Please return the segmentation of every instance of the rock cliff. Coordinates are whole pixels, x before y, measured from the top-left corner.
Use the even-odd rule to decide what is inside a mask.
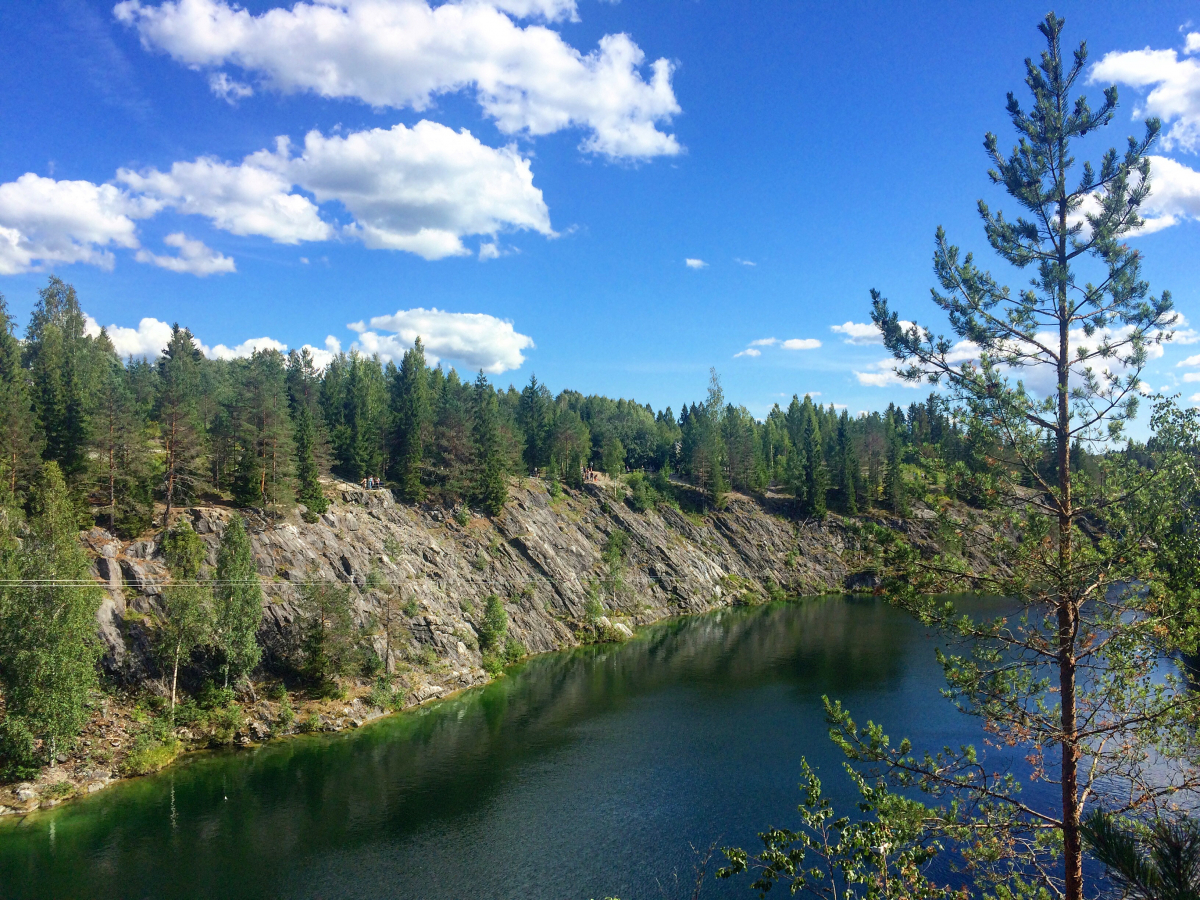
[[[328,482],[329,509],[316,522],[306,524],[298,511],[284,521],[269,522],[251,512],[246,514],[265,598],[260,635],[267,667],[279,663],[293,643],[300,584],[321,578],[353,585],[357,616],[364,623],[381,617],[384,590],[395,588],[411,640],[393,650],[396,658],[437,658],[440,677],[412,680],[413,699],[483,680],[477,628],[488,594],[504,599],[511,633],[532,653],[577,644],[590,591],[595,593],[607,572],[601,550],[618,530],[628,535],[619,591],[599,589],[609,617],[631,626],[726,604],[764,599],[773,591],[809,595],[842,590],[850,573],[844,528],[835,520],[799,524],[775,513],[769,503],[733,495],[724,510],[697,516],[666,505],[641,514],[630,510],[622,484],[592,484],[552,499],[542,481],[526,479],[511,485],[509,500],[501,514],[492,518],[397,503],[389,490],[367,490],[342,482]],[[94,572],[108,589],[98,617],[109,672],[132,682],[153,674],[148,637],[168,571],[153,541],[120,542],[99,528],[83,535],[94,558]],[[210,505],[181,511],[208,546],[207,571],[215,564],[219,536],[234,510]]]

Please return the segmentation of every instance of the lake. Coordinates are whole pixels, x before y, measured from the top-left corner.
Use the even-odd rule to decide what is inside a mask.
[[[158,775],[122,784],[81,801],[0,826],[0,896],[7,898],[495,898],[690,898],[697,853],[714,842],[755,847],[755,834],[770,825],[795,825],[800,757],[818,767],[827,790],[848,813],[857,799],[824,723],[821,695],[842,699],[861,724],[872,718],[922,748],[979,740],[979,727],[937,694],[943,683],[930,635],[911,618],[874,599],[828,597],[690,617],[647,627],[626,644],[589,647],[536,657],[486,687],[343,734],[291,739],[250,751],[199,754]],[[707,883],[702,897],[753,897],[745,880]]]

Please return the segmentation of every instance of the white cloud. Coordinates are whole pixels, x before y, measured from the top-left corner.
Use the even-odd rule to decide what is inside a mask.
[[[745,266],[754,267],[758,264],[755,262],[739,258],[734,258],[734,262]]]
[[[486,146],[466,130],[458,131],[424,119],[411,128],[401,125],[326,138],[315,130],[306,135],[302,153],[292,158],[284,141],[270,160],[291,179],[322,202],[339,201],[356,219],[346,230],[369,247],[410,251],[429,259],[468,253],[460,240],[463,235],[492,234],[506,228],[530,229],[548,236],[554,235],[541,191],[533,186],[531,164],[511,146],[497,149]]]
[[[1196,406],[1200,406],[1200,392],[1192,395],[1188,398],[1190,403]]]
[[[209,75],[209,86],[214,94],[232,105],[236,105],[237,101],[253,95],[253,89],[248,85],[230,78],[226,72],[216,72]]]
[[[1200,372],[1189,372],[1184,374],[1182,380],[1186,383],[1195,382],[1200,381]]]
[[[891,368],[882,371],[866,372],[853,371],[860,385],[876,387],[890,387],[894,386],[914,388],[922,386],[920,382],[910,382],[900,378]],[[887,360],[878,365],[892,365],[891,361]]]
[[[1145,234],[1152,233],[1187,219],[1200,219],[1200,173],[1171,159],[1160,156],[1151,156],[1150,193],[1142,207],[1146,223],[1138,232]],[[1200,82],[1196,88],[1200,93]]]
[[[816,349],[822,346],[822,342],[818,339],[812,338],[807,339],[789,339],[782,342],[781,346],[787,350],[807,350]]]
[[[301,349],[307,349],[312,357],[316,369],[325,369],[341,351],[341,343],[334,335],[328,335],[325,340],[323,348],[317,348],[310,344],[303,345]]]
[[[1164,135],[1163,148],[1169,150],[1176,147],[1189,152],[1200,150],[1200,60],[1180,57],[1175,50],[1153,50],[1148,47],[1137,51],[1114,51],[1106,54],[1092,69],[1089,78],[1094,83],[1116,82],[1149,91],[1133,109],[1134,118],[1153,116],[1160,118],[1169,126]],[[1200,50],[1200,34],[1192,33],[1187,36],[1185,56]]]
[[[761,356],[761,351],[753,347],[751,347],[734,354],[734,358],[745,357],[757,357]]]
[[[1188,366],[1200,366],[1200,353],[1187,358],[1182,361],[1177,363],[1177,367]]]
[[[497,259],[506,254],[501,250],[495,242],[481,242],[478,253],[478,258],[481,262],[493,259]]]
[[[462,236],[494,233],[507,228],[529,229],[554,237],[542,192],[533,186],[530,162],[511,147],[491,149],[467,132],[423,120],[411,128],[401,125],[327,137],[316,131],[309,132],[296,156],[287,138],[277,138],[275,150],[259,150],[236,165],[205,157],[189,162],[176,162],[168,172],[118,170],[117,179],[160,204],[210,219],[215,226],[238,235],[260,235],[285,244],[331,239],[338,232],[321,218],[317,204],[293,188],[308,191],[320,203],[338,203],[354,218],[340,233],[361,240],[368,248],[404,250],[432,260],[467,253]]]
[[[859,323],[848,321],[840,325],[831,325],[831,331],[845,336],[845,343],[856,345],[883,345],[882,334],[873,322]],[[899,321],[900,326],[906,330],[911,327],[913,323],[906,321]]]
[[[318,209],[308,198],[291,192],[292,182],[278,168],[277,157],[269,151],[261,151],[248,157],[239,165],[228,164],[209,157],[202,157],[192,162],[175,162],[167,173],[149,169],[139,173],[126,169],[117,170],[117,179],[162,205],[171,206],[183,213],[204,216],[220,229],[239,235],[260,235],[285,244],[328,239],[334,230],[319,217]]]
[[[141,319],[137,329],[110,324],[106,330],[118,356],[124,359],[131,356],[141,358],[156,359],[169,342],[172,334],[172,327],[167,323],[151,317]],[[100,327],[94,318],[85,314],[85,333],[96,337],[100,332]]]
[[[251,338],[231,348],[223,344],[218,344],[210,349],[201,345],[202,352],[211,359],[230,360],[249,357],[257,350],[276,350],[286,354],[287,345],[271,338],[265,336],[258,338]]]
[[[688,268],[695,269],[700,269],[705,268],[709,265],[703,260],[694,258],[685,258],[685,264]]]
[[[750,342],[750,346],[773,346],[778,342],[776,338],[772,337],[770,338],[758,339]]]
[[[46,264],[88,263],[110,270],[115,261],[109,247],[138,248],[135,220],[153,215],[159,206],[151,200],[133,197],[115,186],[84,181],[58,181],[26,172],[14,181],[0,184],[0,274],[14,274],[35,270]]]
[[[429,365],[435,365],[443,357],[464,363],[471,370],[481,369],[488,374],[497,374],[520,367],[525,359],[522,351],[535,346],[532,338],[514,331],[513,323],[482,313],[455,313],[434,309],[414,308],[389,315],[373,317],[368,323],[352,323],[346,326],[360,335],[352,347],[368,354],[378,353],[385,360],[399,361],[405,351],[410,348],[417,337],[421,338]],[[378,331],[391,332],[381,336]]]
[[[374,107],[427,109],[439,94],[473,89],[477,101],[504,133],[546,134],[574,126],[590,130],[581,149],[615,158],[644,158],[681,152],[675,137],[658,129],[681,110],[671,88],[672,64],[664,58],[650,64],[644,78],[645,53],[626,34],[604,35],[597,49],[585,56],[544,25],[519,25],[508,15],[556,20],[575,17],[575,4],[566,0],[467,0],[431,6],[424,0],[324,0],[271,8],[259,15],[220,0],[169,0],[156,6],[125,0],[113,9],[118,20],[137,29],[144,47],[163,51],[182,64],[195,68],[236,66],[283,93],[308,91],[324,97],[358,99]]]
[[[179,273],[185,273],[203,277],[211,274],[236,272],[235,260],[211,249],[200,240],[190,239],[182,233],[173,233],[164,238],[164,243],[169,246],[178,248],[179,252],[177,256],[163,255],[156,255],[142,248],[134,255],[137,261],[152,264]]]

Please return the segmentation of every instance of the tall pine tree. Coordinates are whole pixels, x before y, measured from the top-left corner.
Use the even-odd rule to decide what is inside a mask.
[[[14,334],[14,326],[4,299],[0,294],[0,496],[10,503],[22,499],[38,471],[43,440],[38,428],[31,400],[28,372],[21,365],[21,346]]]
[[[172,336],[158,363],[158,388],[155,411],[163,447],[163,490],[165,502],[164,527],[170,527],[170,515],[174,505],[191,497],[202,477],[203,434],[200,429],[198,406],[202,357],[190,331],[175,324],[172,328]]]

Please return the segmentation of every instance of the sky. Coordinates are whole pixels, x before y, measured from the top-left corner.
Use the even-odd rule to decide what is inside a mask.
[[[76,286],[85,311],[123,353],[156,355],[173,321],[189,327],[210,356],[231,358],[264,346],[374,352],[395,360],[419,333],[431,358],[503,385],[528,381],[673,407],[704,398],[710,366],[718,369],[727,398],[761,417],[795,393],[861,411],[917,400],[928,390],[900,385],[869,322],[870,288],[878,288],[906,319],[944,328],[929,295],[936,227],[1017,288],[1029,278],[998,263],[987,249],[975,203],[1015,211],[988,176],[982,136],[993,130],[1005,150],[1016,142],[1004,109],[1008,90],[1024,100],[1024,58],[1041,53],[1043,4],[538,0],[265,0],[51,0],[4,4],[0,12],[0,288],[22,330],[51,273]],[[1141,132],[1146,115],[1162,118],[1144,232],[1133,237],[1153,293],[1169,289],[1185,321],[1147,369],[1148,385],[1200,405],[1200,197],[1200,2],[1060,3],[1068,44],[1089,43],[1088,94],[1117,83],[1121,102],[1114,123],[1081,147],[1091,158]]]

